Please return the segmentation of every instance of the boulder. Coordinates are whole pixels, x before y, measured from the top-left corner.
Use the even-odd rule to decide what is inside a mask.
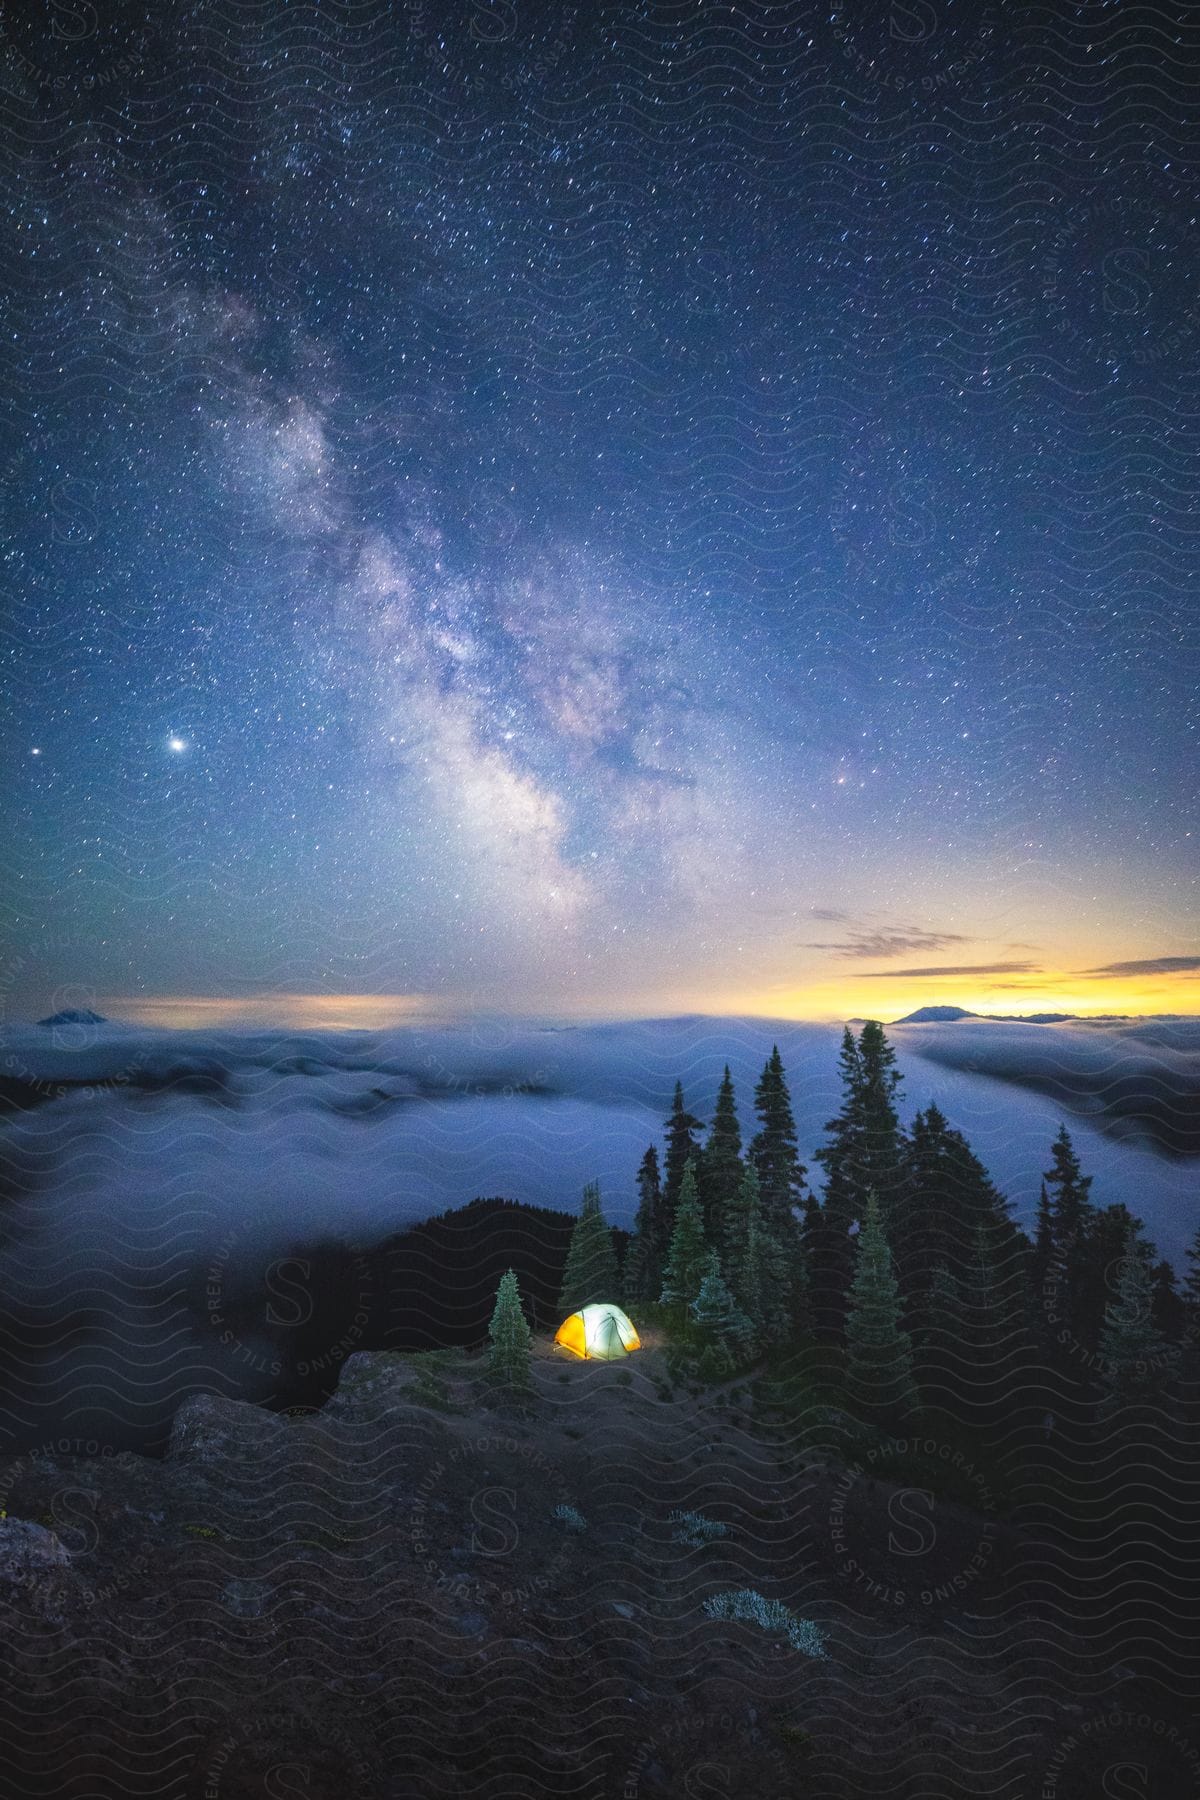
[[[15,1518],[0,1519],[0,1583],[28,1585],[45,1575],[49,1570],[69,1565],[69,1555],[61,1541],[53,1532],[34,1522]]]
[[[232,1400],[212,1394],[199,1394],[191,1397],[178,1408],[173,1421],[167,1453],[168,1461],[193,1463],[212,1468],[231,1462],[241,1462],[246,1456],[267,1454],[281,1444],[288,1427],[281,1417],[251,1403]]]

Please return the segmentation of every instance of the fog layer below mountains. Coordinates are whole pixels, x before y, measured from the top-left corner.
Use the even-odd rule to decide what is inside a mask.
[[[113,1025],[5,1028],[5,1078],[38,1099],[0,1128],[0,1174],[9,1190],[1,1221],[0,1282],[25,1321],[43,1322],[81,1420],[106,1408],[118,1364],[166,1370],[168,1343],[190,1353],[187,1309],[215,1256],[227,1271],[242,1257],[321,1236],[362,1244],[484,1193],[574,1210],[584,1182],[598,1178],[611,1223],[632,1223],[636,1164],[661,1127],[678,1076],[693,1110],[708,1120],[724,1062],[731,1064],[746,1137],[753,1129],[752,1086],[774,1041],[786,1064],[804,1159],[819,1190],[813,1154],[838,1103],[838,1026],[699,1018],[563,1028],[497,1024],[385,1033],[151,1032]],[[1040,1026],[974,1021],[892,1029],[903,1077],[903,1117],[934,1099],[967,1137],[1025,1224],[1030,1223],[1052,1136],[1067,1119],[1100,1205],[1123,1200],[1177,1264],[1197,1224],[1200,1164],[1190,1152],[1200,1083],[1200,1037],[1195,1021]],[[225,1388],[239,1375],[211,1332],[203,1341],[204,1369]],[[69,1314],[77,1319],[69,1338],[58,1327]]]

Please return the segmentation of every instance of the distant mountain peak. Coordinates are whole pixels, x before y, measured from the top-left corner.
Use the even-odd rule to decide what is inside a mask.
[[[952,1022],[969,1018],[976,1018],[982,1016],[961,1007],[953,1005],[930,1005],[918,1009],[893,1023],[899,1024],[941,1022]]]
[[[103,1016],[89,1009],[65,1008],[37,1022],[42,1027],[54,1027],[70,1025],[100,1025],[107,1022]]]
[[[894,1024],[958,1022],[964,1020],[992,1020],[996,1022],[1050,1024],[1068,1022],[1076,1019],[1078,1015],[1062,1012],[1045,1012],[1020,1015],[983,1015],[955,1005],[940,1005],[936,1004],[923,1007],[904,1017],[893,1022]]]

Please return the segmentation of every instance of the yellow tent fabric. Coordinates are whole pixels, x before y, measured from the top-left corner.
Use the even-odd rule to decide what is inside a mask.
[[[637,1331],[625,1313],[617,1306],[607,1303],[595,1303],[584,1307],[564,1320],[556,1335],[555,1343],[583,1359],[616,1360],[641,1347]]]

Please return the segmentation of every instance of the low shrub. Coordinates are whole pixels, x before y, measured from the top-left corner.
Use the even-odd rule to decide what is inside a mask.
[[[768,1599],[753,1589],[730,1590],[711,1597],[704,1603],[704,1612],[713,1619],[754,1623],[766,1631],[783,1634],[790,1647],[810,1657],[821,1658],[826,1656],[824,1634],[813,1621],[799,1618],[778,1600]]]
[[[553,1508],[550,1516],[554,1520],[562,1524],[568,1532],[581,1533],[587,1529],[587,1521],[575,1507],[565,1503],[560,1503]]]
[[[669,1515],[668,1522],[674,1525],[673,1540],[692,1548],[699,1548],[728,1535],[728,1528],[724,1523],[710,1519],[698,1513],[674,1509]]]

